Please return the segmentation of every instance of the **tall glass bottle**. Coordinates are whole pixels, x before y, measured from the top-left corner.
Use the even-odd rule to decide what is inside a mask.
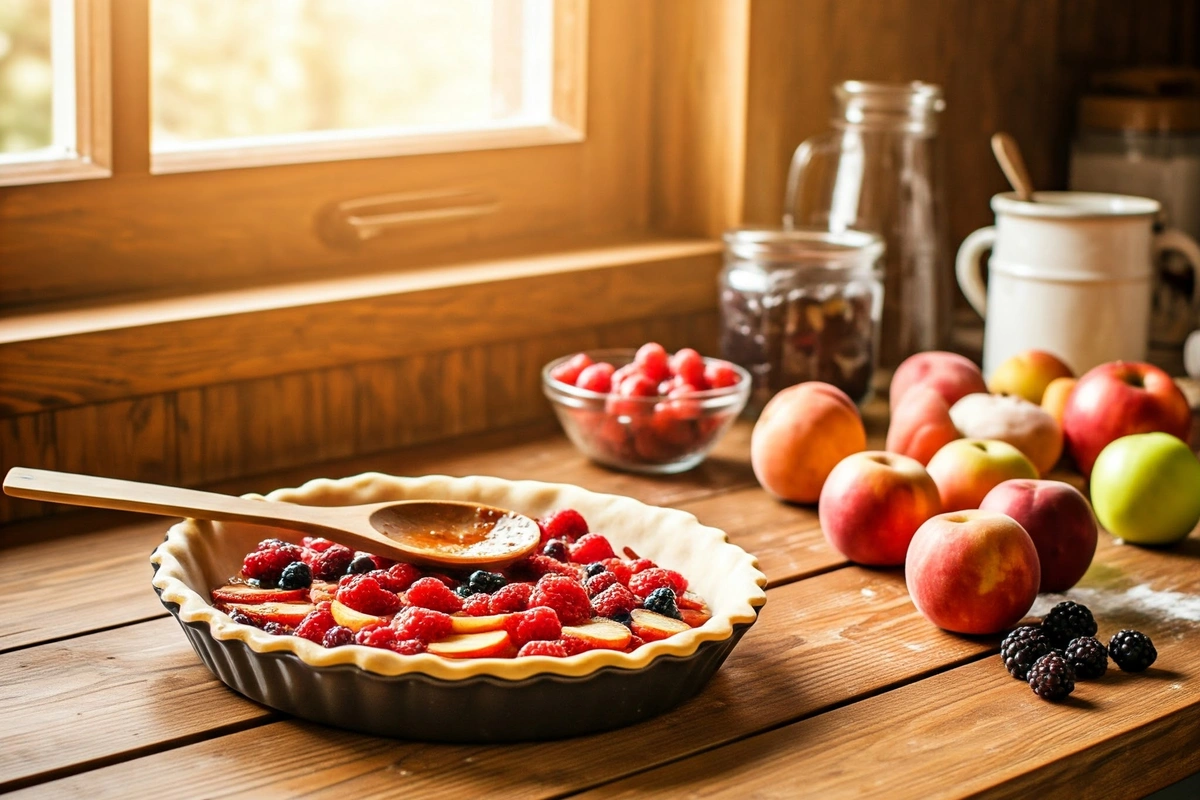
[[[945,347],[949,338],[950,282],[936,139],[938,117],[944,106],[940,86],[917,82],[900,84],[848,81],[834,87],[836,106],[829,131],[807,140],[796,149],[789,172],[784,217],[785,228],[818,226],[837,231],[858,229],[876,232],[885,239],[883,311],[880,353],[880,366],[894,366],[913,352]]]

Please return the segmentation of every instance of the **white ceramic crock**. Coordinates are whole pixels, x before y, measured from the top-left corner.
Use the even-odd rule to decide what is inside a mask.
[[[956,269],[958,282],[970,304],[985,318],[983,365],[985,377],[1011,355],[1030,349],[1047,350],[1064,360],[1077,375],[1110,360],[1145,360],[1154,266],[1160,250],[1178,250],[1192,263],[1193,270],[1200,269],[1200,246],[1177,229],[1155,234],[1152,225],[1161,205],[1153,199],[1122,195],[1075,192],[1037,192],[1032,202],[1018,200],[1014,192],[995,195],[991,202],[997,224],[970,233],[958,251]],[[981,270],[981,256],[991,248],[986,289]]]

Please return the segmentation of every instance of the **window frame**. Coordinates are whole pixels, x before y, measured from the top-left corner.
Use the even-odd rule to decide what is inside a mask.
[[[112,150],[110,0],[66,0],[71,8],[74,52],[73,100],[74,112],[74,143],[70,154],[8,161],[0,165],[0,187],[108,178],[112,175]]]

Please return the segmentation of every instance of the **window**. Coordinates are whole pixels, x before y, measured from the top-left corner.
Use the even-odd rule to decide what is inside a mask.
[[[77,98],[79,126],[107,132],[111,107],[111,178],[54,187],[36,176],[15,177],[0,202],[0,315],[278,284],[283,282],[372,273],[595,244],[644,232],[649,214],[652,9],[639,2],[570,0],[356,0],[352,3],[323,0],[66,0],[64,7],[75,12],[76,88],[94,86],[109,73],[97,68],[79,83],[80,66],[111,52],[112,85],[104,80],[103,110]],[[107,163],[80,149],[80,166]],[[593,36],[605,47],[588,47]]]
[[[288,0],[154,0],[151,7],[152,171],[157,172],[446,151],[576,140],[583,135],[567,109],[553,107],[554,49],[573,46],[567,41],[554,42],[552,0],[447,0],[435,3],[388,0],[318,0],[303,4]],[[560,80],[575,81],[577,76],[560,74]]]
[[[0,185],[104,177],[109,175],[107,94],[108,90],[107,27],[103,3],[86,3],[81,0],[8,0],[0,5],[0,101]]]

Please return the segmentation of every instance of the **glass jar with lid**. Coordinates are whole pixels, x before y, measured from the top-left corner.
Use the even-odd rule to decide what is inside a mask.
[[[838,386],[859,404],[869,398],[879,345],[879,328],[883,305],[883,282],[880,263],[885,247],[882,238],[873,233],[854,230],[829,231],[820,229],[740,228],[725,233],[725,265],[720,276],[721,356],[748,369],[754,382],[746,413],[756,415],[775,392],[802,381],[819,380]]]

